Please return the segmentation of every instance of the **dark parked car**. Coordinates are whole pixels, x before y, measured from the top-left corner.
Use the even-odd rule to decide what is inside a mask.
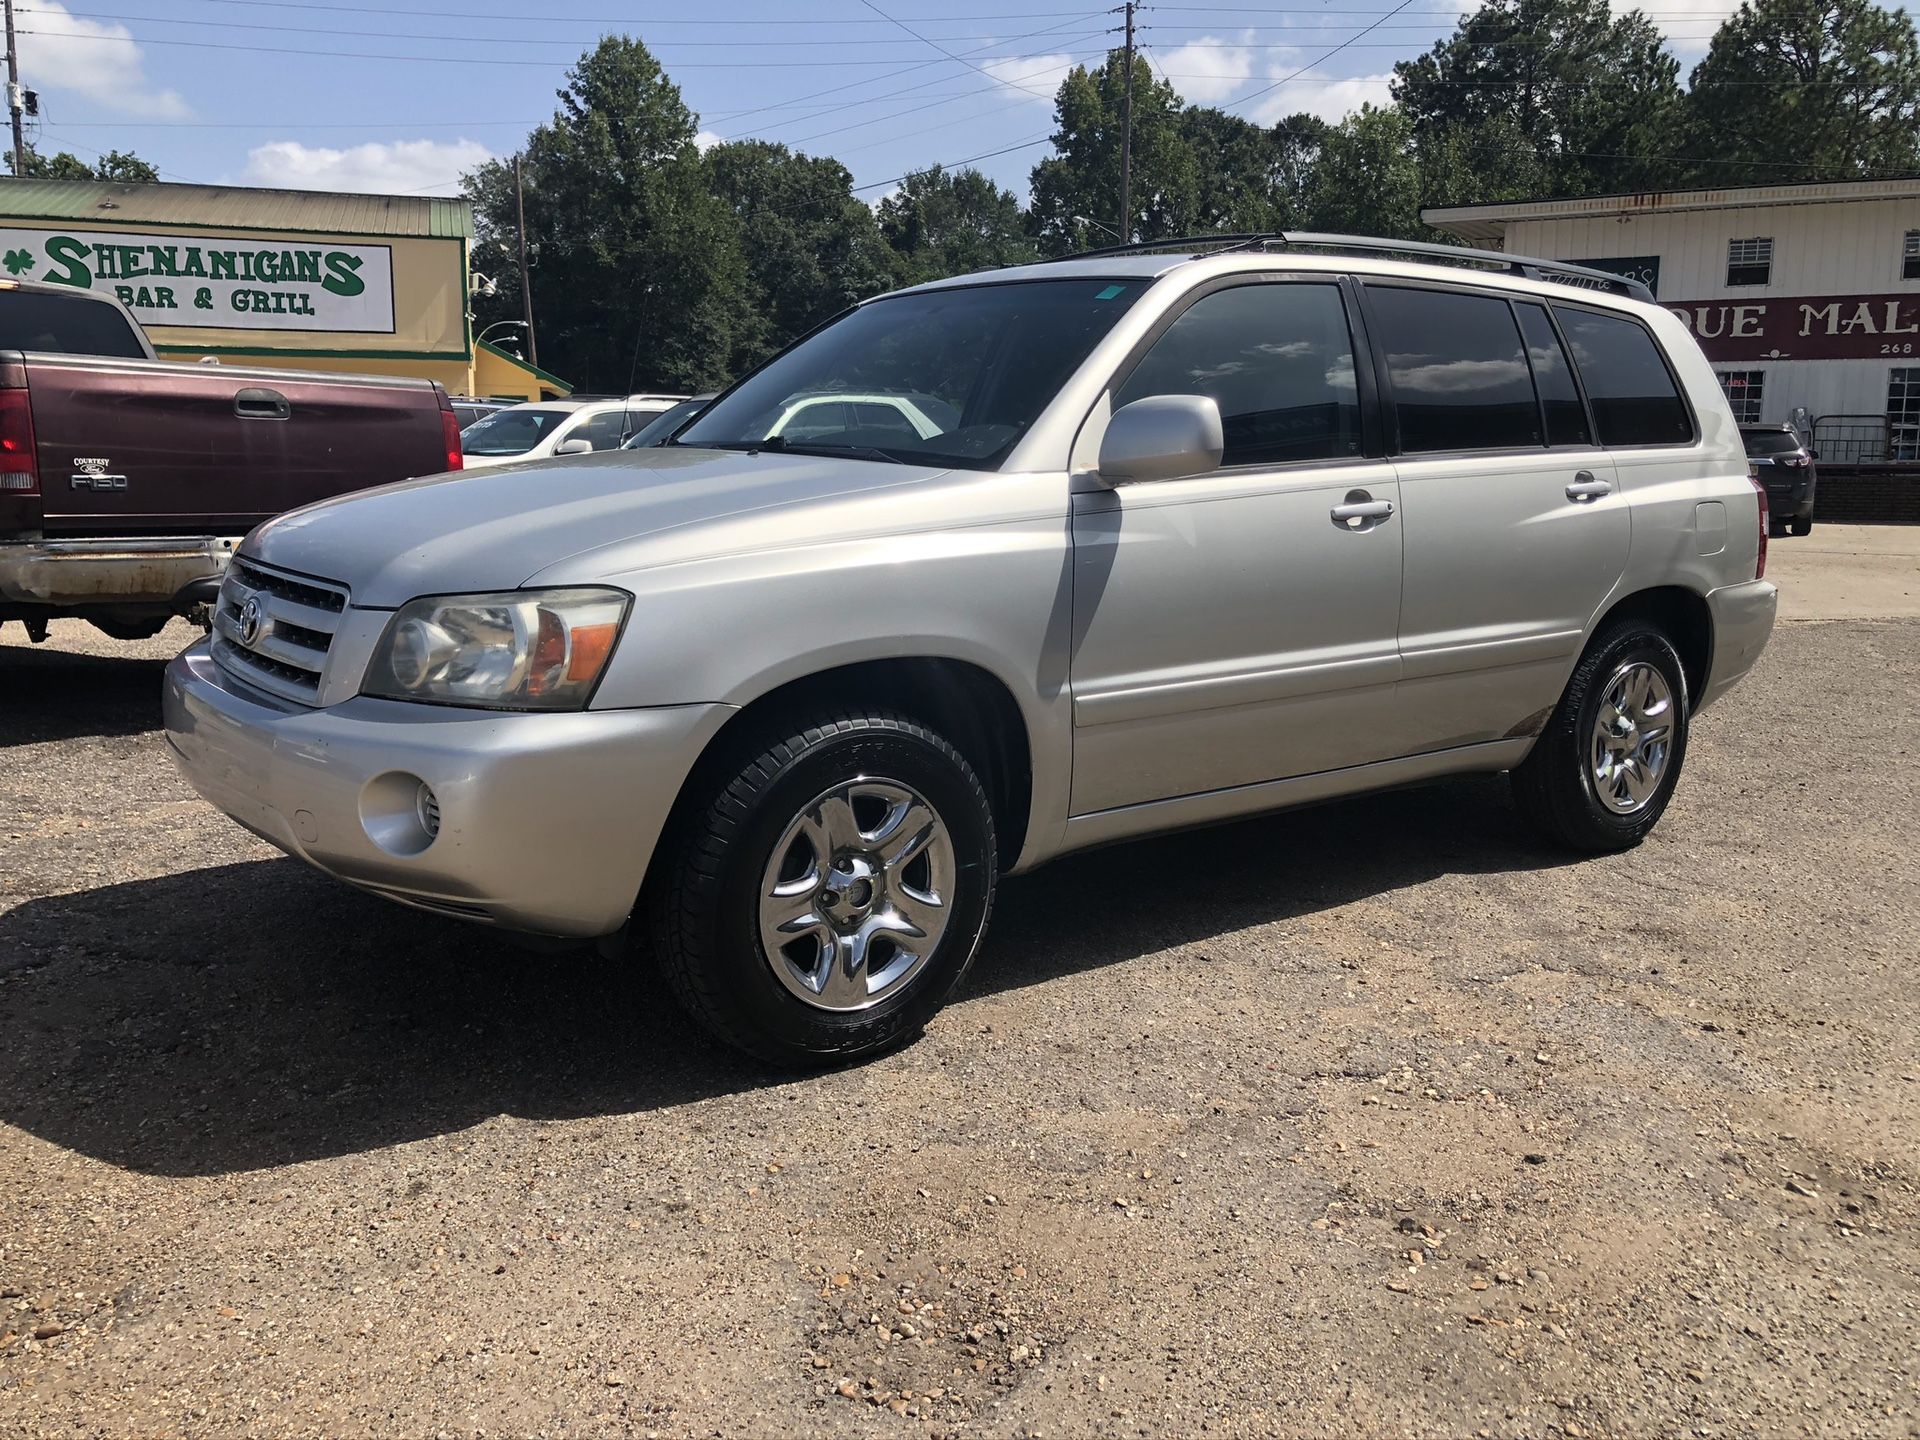
[[[681,401],[670,409],[653,418],[624,443],[622,449],[644,449],[665,445],[677,431],[705,410],[716,399],[717,392],[708,392]]]
[[[1790,529],[1795,536],[1808,536],[1813,526],[1817,481],[1817,455],[1790,424],[1741,426],[1741,434],[1753,471],[1767,492],[1772,529],[1776,535]]]

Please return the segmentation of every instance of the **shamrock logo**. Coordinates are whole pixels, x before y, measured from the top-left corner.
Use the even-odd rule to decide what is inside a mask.
[[[1,262],[10,274],[17,276],[35,267],[36,261],[30,252],[24,249],[15,249],[7,252]]]

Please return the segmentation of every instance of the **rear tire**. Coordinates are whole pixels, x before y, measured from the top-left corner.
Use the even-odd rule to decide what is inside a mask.
[[[1649,621],[1629,619],[1610,626],[1590,643],[1528,759],[1511,774],[1515,800],[1526,822],[1546,839],[1588,853],[1614,853],[1638,845],[1663,815],[1684,764],[1691,705],[1684,668],[1667,634]]]
[[[671,989],[684,1008],[716,1038],[757,1058],[785,1066],[819,1066],[878,1053],[916,1035],[958,984],[977,955],[998,879],[994,822],[984,788],[969,762],[944,738],[906,715],[877,710],[818,714],[759,734],[682,802],[648,886],[645,930]]]
[[[1797,537],[1805,537],[1811,534],[1814,523],[1812,517],[1793,519],[1790,523],[1790,529],[1792,534]]]

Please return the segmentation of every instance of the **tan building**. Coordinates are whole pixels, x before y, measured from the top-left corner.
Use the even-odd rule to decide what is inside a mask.
[[[469,309],[472,212],[467,200],[432,197],[364,195],[219,186],[0,179],[0,275],[75,285],[116,295],[130,307],[163,358],[212,357],[253,365],[413,376],[437,380],[452,394],[539,399],[567,394],[569,385],[489,344],[474,345]]]

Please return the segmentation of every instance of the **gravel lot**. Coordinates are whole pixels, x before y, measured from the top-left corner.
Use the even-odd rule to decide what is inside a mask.
[[[71,625],[31,651],[9,626],[0,658],[0,1434],[1661,1436],[1920,1436],[1920,890],[1919,543],[1858,543],[1829,527],[1774,548],[1799,613],[1858,613],[1819,588],[1837,570],[1876,616],[1783,625],[1755,676],[1701,720],[1676,804],[1650,842],[1629,856],[1571,863],[1521,839],[1499,781],[1457,782],[1079,857],[1011,884],[970,988],[913,1048],[847,1072],[795,1082],[699,1044],[642,967],[524,953],[496,936],[358,895],[274,854],[192,797],[156,734],[159,667],[188,631],[130,650]]]

